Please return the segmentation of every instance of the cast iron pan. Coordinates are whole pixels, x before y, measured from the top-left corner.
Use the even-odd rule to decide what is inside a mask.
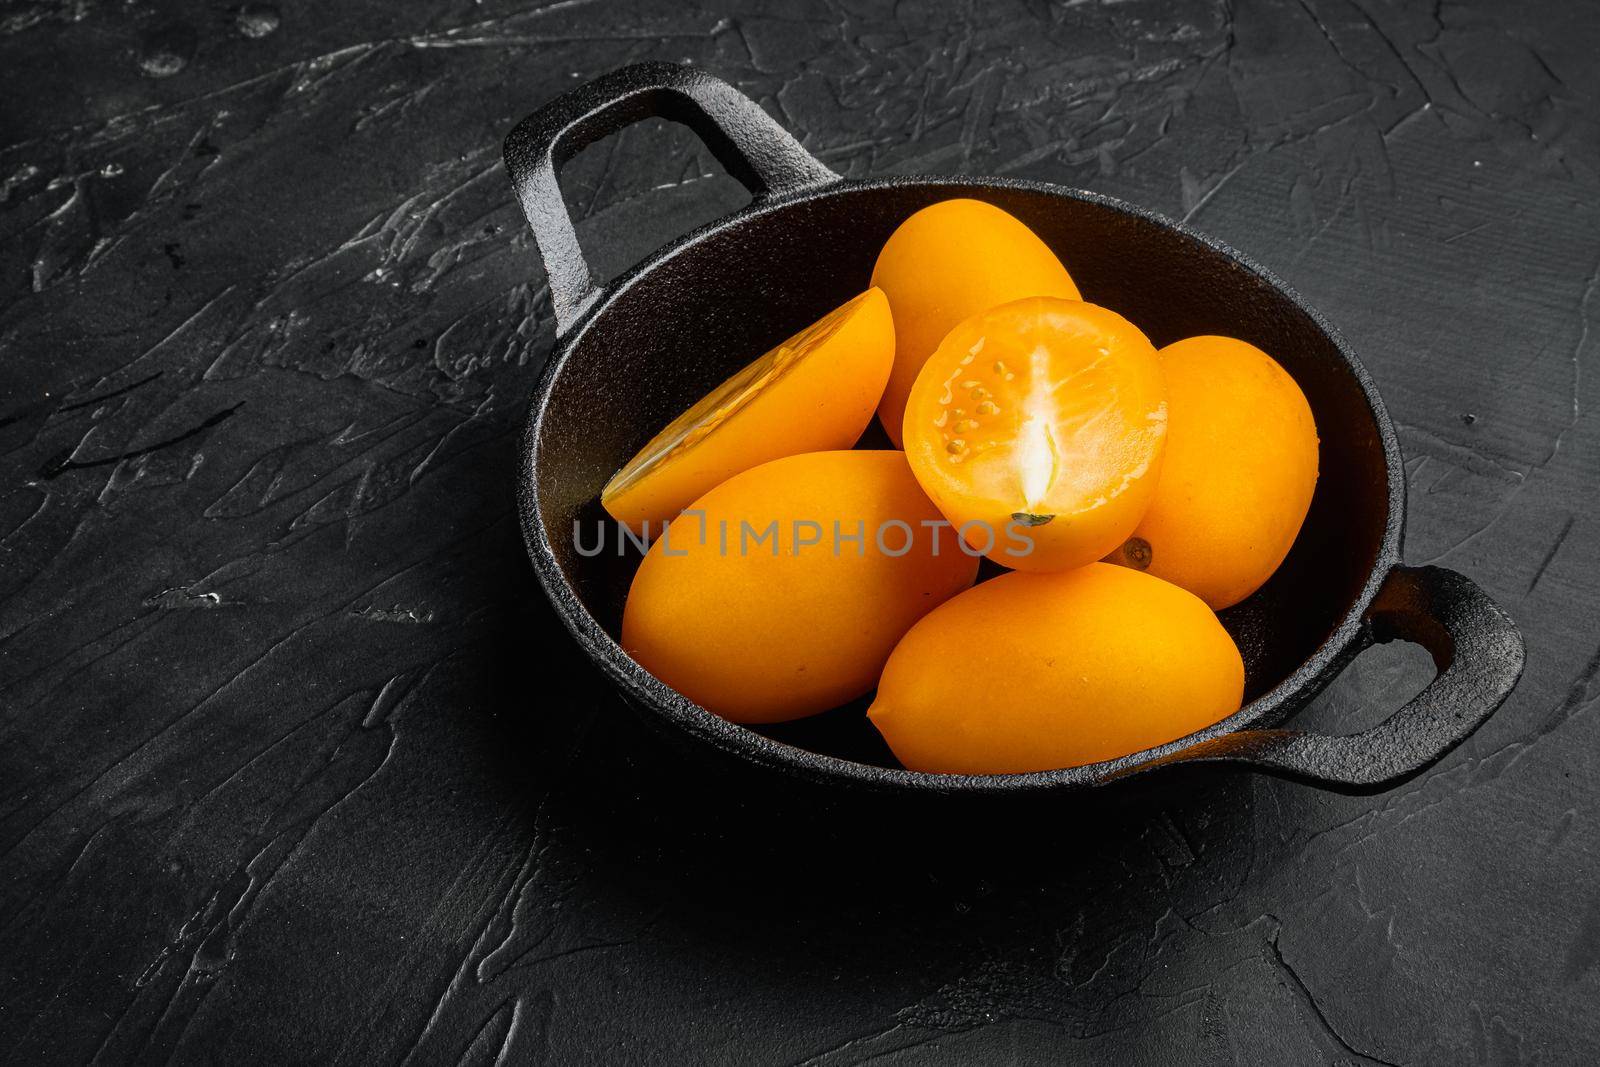
[[[1512,621],[1470,580],[1449,570],[1400,564],[1405,482],[1396,435],[1370,378],[1335,330],[1275,276],[1216,240],[1112,198],[1038,182],[957,178],[842,179],[815,159],[750,99],[694,68],[650,62],[622,69],[562,96],[518,124],[505,143],[507,168],[543,256],[556,323],[556,347],[532,396],[517,497],[532,565],[558,613],[586,653],[647,716],[723,753],[812,780],[910,793],[1009,793],[1091,787],[1174,762],[1232,763],[1296,777],[1331,788],[1374,789],[1421,771],[1467,737],[1506,698],[1524,666],[1524,646]],[[604,522],[597,499],[601,486],[658,428],[750,358],[865,288],[879,247],[902,220],[924,206],[953,196],[987,200],[1021,219],[1062,257],[1087,300],[1109,306],[1141,326],[1157,347],[1196,333],[1236,335],[1272,353],[1296,379],[1311,404],[1321,436],[1321,472],[1310,514],[1286,562],[1263,589],[1222,616],[1245,656],[1247,704],[1227,720],[1177,741],[1101,764],[1017,775],[967,776],[911,772],[895,766],[855,707],[766,733],[725,722],[653,678],[617,645],[622,603],[638,554],[582,556],[573,547],[574,524]],[[691,127],[754,197],[748,206],[663,248],[615,282],[598,282],[584,259],[558,184],[558,169],[574,152],[623,127],[656,115]],[[1426,689],[1380,724],[1352,736],[1331,736],[1280,727],[1362,649],[1394,638],[1414,641],[1431,652],[1439,672]]]

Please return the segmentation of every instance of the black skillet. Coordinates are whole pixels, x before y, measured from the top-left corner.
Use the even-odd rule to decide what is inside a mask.
[[[1469,735],[1505,699],[1521,673],[1525,650],[1514,624],[1471,580],[1449,570],[1400,563],[1405,483],[1395,431],[1370,378],[1335,330],[1278,278],[1225,245],[1160,216],[1104,196],[1033,181],[957,178],[840,179],[737,90],[694,68],[651,62],[618,70],[553,101],[518,125],[504,144],[508,170],[543,256],[556,323],[556,345],[532,397],[517,499],[527,550],[554,608],[585,652],[642,712],[717,750],[807,779],[907,793],[1011,793],[1096,786],[1154,767],[1182,762],[1232,763],[1296,777],[1328,788],[1371,789],[1398,781],[1430,765]],[[832,713],[845,729],[815,731],[807,749],[724,721],[653,678],[615,640],[634,557],[576,552],[574,524],[603,522],[596,498],[604,482],[666,422],[748,359],[863,289],[884,240],[903,219],[926,205],[951,197],[982,198],[1020,218],[1062,257],[1088,300],[1109,306],[1141,326],[1157,347],[1197,333],[1239,336],[1273,354],[1296,379],[1312,406],[1321,437],[1321,472],[1310,514],[1287,560],[1263,589],[1222,616],[1247,662],[1247,704],[1223,722],[1168,744],[1095,765],[1017,775],[967,776],[918,773],[861,758],[848,732],[869,730],[856,709]],[[630,124],[658,115],[690,126],[754,197],[747,207],[674,242],[610,284],[595,279],[584,258],[557,181],[558,168],[578,150]],[[1426,689],[1378,725],[1354,735],[1336,736],[1279,728],[1363,648],[1394,639],[1414,641],[1431,652],[1439,672]]]

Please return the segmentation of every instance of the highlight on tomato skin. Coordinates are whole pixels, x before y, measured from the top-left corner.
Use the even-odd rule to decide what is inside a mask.
[[[1045,571],[1069,569],[1101,559],[1125,541],[1138,524],[1155,491],[1165,444],[1167,410],[1164,384],[1154,348],[1139,329],[1114,311],[1081,301],[1036,296],[1008,303],[968,318],[951,331],[920,371],[904,411],[903,438],[913,473],[942,513],[995,562],[1017,570]],[[1014,536],[991,544],[993,531],[1005,529]]]
[[[904,405],[919,371],[949,331],[964,319],[995,306],[1032,295],[1079,299],[1079,289],[1055,253],[1021,221],[993,204],[966,197],[940,201],[915,212],[899,225],[882,248],[874,266],[871,283],[884,291],[892,308],[896,337],[895,363],[879,406],[879,417],[889,438],[900,448]]]
[[[750,362],[666,426],[612,477],[602,491],[601,504],[612,517],[638,531],[661,526],[697,498],[735,474],[786,455],[850,448],[870,423],[893,364],[895,336],[888,300],[880,289],[870,288]]]

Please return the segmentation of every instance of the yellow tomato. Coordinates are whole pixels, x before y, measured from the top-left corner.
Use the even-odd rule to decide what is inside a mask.
[[[1112,311],[1082,301],[1029,297],[982,312],[953,328],[920,372],[905,409],[904,440],[909,462],[923,488],[968,541],[998,563],[1019,570],[1062,570],[1100,559],[1129,537],[1147,507],[1156,486],[1164,446],[1166,411],[1160,369],[1152,345],[1135,326]]]
[[[991,204],[969,199],[952,199],[926,207],[906,219],[889,238],[876,261],[871,283],[886,292],[893,316],[896,339],[893,370],[879,406],[880,421],[895,444],[901,443],[902,415],[911,386],[924,363],[955,325],[996,305],[1034,295],[1079,299],[1078,288],[1053,252],[1019,220]]]
[[[894,335],[888,302],[880,289],[869,289],[750,363],[668,425],[613,477],[602,492],[602,504],[614,518],[636,529],[669,520],[693,500],[738,472],[786,455],[849,447],[861,436],[881,396],[894,358]]]
[[[895,643],[919,617],[974,581],[977,560],[962,552],[950,530],[929,526],[942,521],[897,451],[835,451],[788,456],[740,473],[699,499],[650,549],[633,580],[624,613],[621,644],[647,671],[707,709],[738,723],[776,722],[811,715],[848,702],[871,689]]]
[[[1239,603],[1266,582],[1287,555],[1309,509],[1318,476],[1319,442],[1312,412],[1298,385],[1270,356],[1244,341],[1218,336],[1196,336],[1175,343],[1158,352],[1167,388],[1169,423],[1166,453],[1155,495],[1131,539],[1106,560],[1142,570],[1190,590],[1217,610]]]
[[[1082,765],[1112,759],[1175,740],[1220,721],[1241,707],[1245,670],[1238,650],[1212,612],[1194,595],[1145,574],[1097,563],[1068,572],[1006,574],[958,595],[914,625],[891,655],[868,715],[902,763],[912,770],[976,774],[1016,773]]]

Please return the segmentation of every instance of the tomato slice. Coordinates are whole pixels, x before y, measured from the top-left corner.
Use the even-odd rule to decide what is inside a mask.
[[[1121,544],[1138,524],[1155,490],[1165,441],[1166,405],[1160,366],[1153,346],[1135,326],[1111,310],[1080,301],[1037,296],[1004,304],[967,319],[950,332],[920,372],[910,394],[902,429],[907,455],[920,484],[971,546],[1003,565],[1022,570],[1061,570],[1096,561]]]
[[[670,520],[697,498],[734,475],[771,460],[794,454],[849,448],[861,435],[881,398],[894,358],[894,331],[887,298],[874,287],[847,302],[743,367],[666,426],[612,477],[601,493],[602,505],[614,518],[637,529]]]

